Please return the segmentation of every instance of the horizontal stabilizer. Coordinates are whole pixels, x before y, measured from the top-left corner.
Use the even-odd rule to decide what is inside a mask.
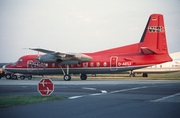
[[[141,53],[144,54],[158,54],[156,52],[152,50],[147,47],[141,47],[140,50],[141,48]]]

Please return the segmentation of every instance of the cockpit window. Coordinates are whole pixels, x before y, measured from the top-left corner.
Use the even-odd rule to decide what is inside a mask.
[[[23,60],[21,59],[19,59],[19,62],[23,62]]]

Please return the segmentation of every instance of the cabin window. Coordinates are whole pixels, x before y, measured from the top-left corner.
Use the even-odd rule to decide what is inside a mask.
[[[77,64],[78,67],[80,67],[80,64]]]
[[[19,62],[23,62],[23,60],[21,59],[19,59]]]
[[[160,65],[160,68],[162,68],[162,65]]]
[[[107,63],[105,62],[103,64],[105,68],[107,65]]]
[[[97,61],[96,66],[99,67],[100,65],[99,61],[98,63]]]
[[[61,67],[61,63],[59,63],[58,66]]]
[[[87,63],[83,63],[83,67],[88,67],[88,63],[86,62]]]
[[[118,62],[118,66],[121,66],[121,62]]]
[[[52,67],[55,67],[55,63],[52,63]]]
[[[45,67],[48,67],[48,64],[46,62]]]
[[[90,66],[93,67],[94,65],[93,61],[92,63],[91,61]]]

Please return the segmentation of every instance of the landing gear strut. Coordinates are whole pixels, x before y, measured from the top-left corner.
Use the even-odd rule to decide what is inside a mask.
[[[134,74],[132,69],[130,72],[130,76],[129,74],[130,77],[135,77],[135,72]]]
[[[147,73],[143,73],[142,76],[143,77],[148,77],[148,74]]]
[[[70,81],[71,79],[71,75],[69,73],[69,65],[67,65],[67,70],[66,74],[60,65],[62,71],[64,75],[64,80],[66,81]]]

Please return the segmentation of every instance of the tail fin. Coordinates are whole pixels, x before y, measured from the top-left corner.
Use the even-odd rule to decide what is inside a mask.
[[[163,15],[159,14],[152,14],[149,18],[149,19],[146,26],[139,45],[141,50],[141,53],[145,54],[149,54],[164,53],[168,53],[168,51],[166,39],[165,29]]]

